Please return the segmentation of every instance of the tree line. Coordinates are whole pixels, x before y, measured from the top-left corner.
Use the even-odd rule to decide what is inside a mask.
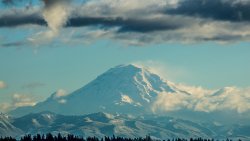
[[[230,139],[220,140],[212,139],[196,138],[184,139],[180,138],[176,138],[164,140],[153,139],[149,136],[147,136],[143,138],[142,137],[136,138],[131,138],[117,137],[113,135],[112,137],[104,136],[106,137],[101,138],[93,137],[89,137],[85,138],[69,134],[67,136],[63,136],[59,133],[58,135],[54,136],[50,133],[49,133],[45,135],[43,134],[38,134],[33,136],[31,135],[26,135],[22,137],[18,140],[12,137],[0,137],[0,141],[234,141]],[[236,141],[241,141],[240,139]]]

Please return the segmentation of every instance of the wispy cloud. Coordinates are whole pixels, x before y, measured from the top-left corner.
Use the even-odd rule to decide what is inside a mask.
[[[28,106],[33,106],[37,103],[36,102],[33,97],[26,94],[24,94],[16,93],[12,95],[11,100],[10,102],[4,102],[0,103],[0,111],[3,112],[9,112],[7,111],[12,110],[19,107]]]
[[[171,65],[165,62],[153,60],[148,60],[146,61],[137,61],[131,62],[131,64],[135,64],[137,66],[141,66],[139,67],[146,68],[151,72],[156,74],[162,77],[162,79],[167,80],[173,81],[176,82],[178,78],[183,78],[188,75],[191,75],[184,69],[186,68],[181,68],[180,66],[176,66],[172,64]],[[180,83],[179,85],[181,85]]]
[[[7,87],[7,84],[3,81],[0,80],[0,89],[3,89]]]
[[[33,106],[37,103],[31,98],[32,97],[22,94],[17,93],[13,95],[12,100],[12,104],[14,108],[26,106]]]
[[[36,82],[32,82],[34,83],[29,83],[22,86],[22,88],[27,89],[33,89],[45,86],[45,84],[44,83]]]

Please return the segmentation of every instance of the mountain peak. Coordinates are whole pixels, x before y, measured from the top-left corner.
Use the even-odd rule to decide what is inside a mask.
[[[121,65],[116,66],[113,68],[128,68],[132,69],[139,68],[143,68],[141,66],[134,64],[123,64]]]
[[[134,75],[143,71],[145,71],[145,68],[137,66],[138,65],[132,64],[128,64],[126,65],[119,65],[115,67],[110,69],[105,73],[103,74],[111,73],[109,74],[113,74],[116,75],[114,74],[127,75]]]

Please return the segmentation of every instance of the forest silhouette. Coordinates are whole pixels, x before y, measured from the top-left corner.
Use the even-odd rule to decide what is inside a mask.
[[[24,136],[19,139],[16,139],[12,137],[0,137],[0,141],[233,141],[232,139],[223,139],[221,140],[217,139],[213,139],[195,138],[186,139],[180,138],[175,138],[163,140],[158,139],[154,139],[149,136],[149,135],[143,138],[142,137],[136,138],[131,138],[117,137],[113,135],[114,136],[110,137],[106,136],[102,138],[92,137],[82,138],[84,137],[77,136],[70,134],[63,136],[59,133],[58,135],[54,136],[50,133],[46,134],[38,134],[33,136],[29,134]],[[241,139],[238,139],[237,141],[241,141]]]

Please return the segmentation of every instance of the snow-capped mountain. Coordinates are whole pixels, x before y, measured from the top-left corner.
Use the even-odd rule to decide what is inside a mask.
[[[189,93],[179,89],[172,83],[167,81],[162,80],[161,77],[151,72],[144,68],[133,65],[122,65],[112,68],[103,74],[99,76],[94,80],[85,86],[66,96],[55,93],[50,96],[46,101],[39,103],[33,107],[25,107],[19,108],[9,113],[15,116],[19,116],[24,115],[29,113],[33,113],[45,111],[49,110],[49,111],[61,114],[68,115],[73,115],[86,114],[98,112],[120,113],[129,114],[134,114],[138,115],[152,112],[151,111],[151,106],[154,101],[159,93],[165,92],[174,94],[179,93],[185,95],[189,95]]]
[[[237,114],[247,109],[249,97],[248,93],[239,94],[238,90],[233,87],[226,87],[207,94],[192,93],[180,86],[168,81],[164,80],[158,75],[151,72],[147,69],[133,65],[122,65],[110,69],[85,86],[67,95],[62,92],[56,92],[44,101],[32,106],[18,108],[8,113],[17,118],[11,120],[4,115],[0,120],[0,135],[11,135],[12,131],[5,127],[11,127],[18,135],[27,134],[47,133],[50,132],[54,134],[60,133],[65,134],[74,134],[84,136],[96,136],[98,137],[114,135],[125,137],[142,137],[149,134],[154,137],[163,139],[175,137],[181,137],[186,138],[190,137],[221,138],[240,138],[250,140],[249,128],[250,130],[249,119],[250,115],[249,112]],[[152,114],[152,108],[156,104],[160,104],[164,110],[170,110],[161,114]],[[171,108],[177,110],[171,111]],[[241,101],[241,103],[236,102]]]

